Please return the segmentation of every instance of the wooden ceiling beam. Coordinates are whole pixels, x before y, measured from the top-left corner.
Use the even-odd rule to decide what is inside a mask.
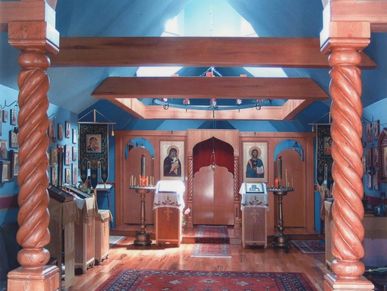
[[[320,51],[319,38],[269,38],[201,37],[91,37],[75,37],[73,38],[61,38],[61,50],[58,55],[52,57],[52,66],[144,66],[174,65],[189,66],[253,66],[286,67],[329,68],[327,59]],[[372,68],[377,65],[364,53],[362,67]]]
[[[119,98],[115,99],[109,98],[108,100],[133,116],[139,119],[166,120],[209,120],[214,118],[217,120],[291,120],[304,109],[314,101],[308,100],[289,100],[281,106],[263,106],[259,111],[255,108],[215,111],[213,117],[213,112],[209,110],[201,110],[176,108],[170,107],[166,110],[161,106],[151,105],[147,106],[137,99],[129,98]]]
[[[137,99],[119,99],[111,98],[108,100],[122,109],[126,110],[128,112],[133,116],[139,119],[145,119],[146,117],[146,107],[142,102]]]
[[[387,32],[387,0],[343,0],[337,1],[330,0],[327,7],[330,11],[324,12],[324,16],[329,15],[331,22],[366,22],[370,23],[372,32]]]
[[[118,98],[160,98],[164,97],[171,98],[206,98],[215,97],[225,99],[233,99],[237,98],[248,99],[266,98],[277,99],[312,99],[314,100],[328,98],[327,94],[312,79],[306,78],[253,78],[231,77],[216,77],[212,78],[208,77],[109,77],[102,82],[94,91],[92,95],[96,97],[106,97],[107,99]]]
[[[289,100],[282,106],[283,108],[283,120],[289,120],[293,119],[302,111],[311,104],[313,103],[313,100],[308,100],[303,99],[299,100]]]
[[[203,110],[183,109],[170,107],[168,110],[164,110],[161,106],[152,105],[148,106],[143,105],[142,102],[136,99],[108,99],[112,102],[136,117],[141,119],[164,120],[166,119],[171,120],[209,120],[213,119],[213,111]],[[254,108],[235,110],[230,110],[214,111],[214,117],[217,120],[283,120],[283,111],[282,106],[274,106],[272,107],[262,107],[259,111]],[[134,100],[140,103],[144,106],[143,110],[140,115],[137,111],[142,106],[135,108],[131,102]]]

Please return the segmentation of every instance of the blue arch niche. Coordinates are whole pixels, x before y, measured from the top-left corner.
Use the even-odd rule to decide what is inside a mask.
[[[298,154],[299,155],[301,160],[303,161],[304,159],[304,150],[299,142],[295,140],[291,139],[286,139],[288,140],[284,140],[277,144],[274,151],[274,160],[277,160],[279,155],[284,151],[289,149],[291,150],[295,150]]]
[[[149,153],[151,155],[152,159],[155,157],[155,150],[153,146],[147,139],[139,137],[140,138],[134,138],[130,140],[125,148],[125,159],[128,159],[129,152],[133,149],[139,147],[145,148]]]

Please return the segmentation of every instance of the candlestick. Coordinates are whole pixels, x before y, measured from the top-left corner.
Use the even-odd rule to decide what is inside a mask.
[[[289,186],[288,183],[287,169],[285,169],[285,186],[288,187]]]
[[[277,188],[279,187],[279,182],[278,178],[275,178],[274,181],[274,187]]]
[[[145,155],[141,155],[141,176],[144,177],[145,175]]]

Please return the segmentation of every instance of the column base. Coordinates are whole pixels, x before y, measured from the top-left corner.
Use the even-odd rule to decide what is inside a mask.
[[[60,276],[58,267],[54,266],[47,266],[49,265],[41,267],[34,269],[27,269],[20,267],[8,273],[8,279],[7,286],[8,290],[12,291],[25,290],[38,290],[45,291],[60,290]]]
[[[374,285],[364,277],[362,277],[356,280],[338,280],[334,274],[332,273],[327,273],[324,277],[324,291],[330,291],[337,290],[348,291],[369,290],[369,291],[374,290]]]

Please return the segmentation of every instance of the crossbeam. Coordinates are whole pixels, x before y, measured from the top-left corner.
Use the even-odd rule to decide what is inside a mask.
[[[221,120],[289,120],[293,118],[308,105],[313,101],[305,100],[288,100],[281,106],[262,106],[260,110],[254,108],[226,110],[213,111],[207,110],[201,110],[176,108],[170,107],[167,111],[160,106],[149,105],[147,106],[137,99],[122,98],[118,99],[108,99],[114,104],[128,112],[133,116],[140,119],[163,120],[163,119],[174,120],[184,120],[188,119],[197,120],[208,120],[212,119]]]
[[[206,37],[75,37],[73,38],[61,38],[61,49],[58,55],[52,57],[52,66],[135,66],[179,65],[184,66],[221,66],[225,67],[236,66],[298,67],[313,68],[329,68],[328,61],[320,51],[319,38],[266,38]],[[375,63],[367,56],[363,54],[362,67],[375,68]]]
[[[226,99],[233,99],[237,98],[248,99],[264,98],[279,99],[309,99],[316,100],[328,97],[322,88],[310,78],[252,78],[230,77],[216,77],[212,78],[208,77],[108,77],[94,91],[92,95],[96,97],[104,97],[108,99],[125,98],[160,98],[164,97],[171,98],[205,98],[216,97]]]

